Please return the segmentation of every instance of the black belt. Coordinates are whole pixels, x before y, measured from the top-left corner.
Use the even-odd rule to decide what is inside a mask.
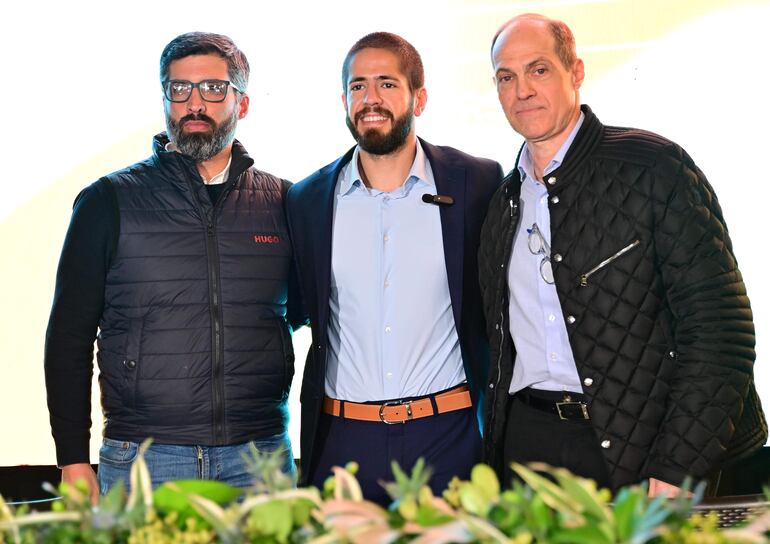
[[[590,418],[587,405],[582,394],[578,394],[567,392],[562,393],[539,391],[533,394],[533,391],[530,387],[516,393],[514,397],[530,407],[557,415],[561,420],[589,420]],[[551,399],[538,396],[538,393],[558,395],[562,397],[560,400]]]

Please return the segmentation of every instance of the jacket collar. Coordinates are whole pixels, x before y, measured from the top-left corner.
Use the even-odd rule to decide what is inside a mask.
[[[545,184],[550,194],[561,191],[572,179],[574,174],[592,154],[604,135],[604,126],[595,115],[589,106],[584,104],[581,109],[585,116],[583,123],[565,156],[561,165],[550,173],[548,177],[554,177],[557,182],[553,185]],[[520,176],[518,169],[518,164],[526,142],[521,147],[517,156],[516,163],[514,167],[503,180],[504,189],[506,197],[519,193]]]
[[[196,182],[202,185],[202,180],[198,172],[195,161],[190,157],[176,151],[170,151],[166,149],[169,139],[166,132],[162,132],[154,136],[152,145],[155,162],[164,174],[172,180],[193,184]],[[228,181],[236,179],[255,163],[240,142],[237,139],[233,141],[231,166]]]

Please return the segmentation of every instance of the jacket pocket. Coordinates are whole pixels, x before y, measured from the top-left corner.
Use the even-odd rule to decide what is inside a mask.
[[[288,329],[288,325],[285,319],[281,319],[277,321],[277,326],[279,330],[279,336],[281,340],[283,367],[283,377],[281,393],[284,398],[288,396],[290,387],[294,373],[294,366],[295,358],[293,350],[293,346],[291,336]]]
[[[136,392],[140,362],[141,346],[144,318],[130,318],[125,349],[125,357],[123,361],[124,371],[124,383],[123,394],[126,405],[133,408],[135,405]]]
[[[580,287],[587,287],[589,279],[592,275],[598,272],[613,262],[634,249],[641,244],[641,240],[638,239],[618,251],[604,260],[580,276]]]

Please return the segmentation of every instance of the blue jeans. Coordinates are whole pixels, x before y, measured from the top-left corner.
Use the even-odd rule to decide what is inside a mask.
[[[232,486],[246,488],[254,484],[256,476],[250,472],[247,459],[251,459],[251,443],[262,453],[272,452],[279,449],[283,450],[283,472],[295,476],[296,472],[291,446],[287,432],[243,444],[224,446],[170,445],[153,443],[144,454],[154,489],[166,481],[186,479],[208,479],[221,481]],[[130,490],[130,468],[138,454],[139,444],[135,442],[121,441],[104,438],[99,457],[98,477],[100,493],[105,494],[121,479],[126,490]]]

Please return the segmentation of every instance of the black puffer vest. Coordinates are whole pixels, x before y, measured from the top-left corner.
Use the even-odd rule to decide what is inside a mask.
[[[120,231],[116,252],[106,278],[105,301],[97,344],[106,436],[115,439],[138,441],[151,436],[157,443],[212,445],[236,444],[285,431],[287,423],[287,400],[294,359],[286,316],[287,288],[291,251],[283,209],[283,196],[289,183],[252,168],[253,161],[239,143],[235,141],[228,182],[217,203],[213,206],[193,161],[179,153],[165,151],[166,135],[157,135],[152,158],[106,177],[115,189],[119,211]]]

